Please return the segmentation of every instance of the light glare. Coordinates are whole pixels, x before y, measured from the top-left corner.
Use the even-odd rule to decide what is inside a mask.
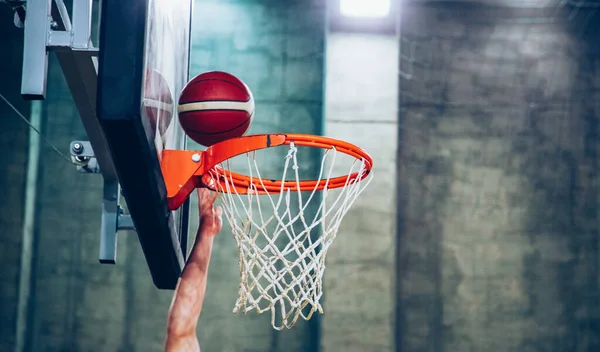
[[[352,17],[367,17],[369,18],[384,17],[388,15],[390,10],[390,0],[340,0],[340,11],[343,16]]]

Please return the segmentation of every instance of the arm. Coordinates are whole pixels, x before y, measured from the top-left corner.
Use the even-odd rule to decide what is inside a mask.
[[[201,351],[196,335],[197,322],[201,311],[207,284],[207,275],[214,236],[221,230],[222,224],[220,207],[214,208],[213,204],[217,193],[204,189],[198,189],[199,200],[200,224],[194,245],[184,269],[176,287],[173,300],[169,312],[167,326],[167,339],[165,345],[165,352],[184,352]]]

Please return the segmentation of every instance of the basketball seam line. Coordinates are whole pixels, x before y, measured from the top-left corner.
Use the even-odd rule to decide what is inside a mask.
[[[239,89],[245,93],[247,93],[247,91],[246,87],[241,87],[234,83],[226,80],[225,79],[215,78],[206,78],[208,79],[204,79],[194,82],[188,86],[190,87],[199,83],[213,80],[218,81],[219,81],[230,84]]]
[[[248,111],[247,110],[235,109],[207,109],[205,110],[195,110],[180,112],[178,112],[179,115],[183,115],[193,113],[213,112],[216,111],[227,111],[244,112],[248,113]],[[249,114],[251,115],[255,112],[253,112]]]
[[[197,103],[208,102],[223,102],[242,103],[246,103],[251,101],[250,97],[246,100],[226,100],[216,99],[202,100],[198,100],[183,102],[179,102],[179,105],[185,105]]]
[[[228,130],[216,132],[201,132],[190,128],[184,129],[186,130],[197,134],[206,135],[212,135],[225,133],[230,132],[240,127],[250,120],[252,118],[253,114],[252,114],[240,124],[235,127]]]

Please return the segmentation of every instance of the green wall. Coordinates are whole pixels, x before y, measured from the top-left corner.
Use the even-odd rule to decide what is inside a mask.
[[[232,73],[244,81],[252,90],[256,104],[256,113],[249,134],[287,132],[321,134],[323,124],[325,29],[325,2],[262,3],[257,1],[200,1],[195,4],[192,36],[191,75],[213,70],[220,70]],[[270,327],[270,314],[257,315],[253,313],[238,316],[231,313],[238,292],[239,278],[237,249],[227,224],[225,230],[216,240],[210,272],[208,291],[198,331],[204,349],[212,351],[235,351],[246,350],[269,351],[315,351],[319,345],[319,321],[318,316],[307,323],[302,321],[289,331],[276,332]],[[261,171],[271,173],[280,178],[286,150],[282,149],[257,155]],[[312,176],[318,172],[320,159],[314,159],[315,153],[303,153],[298,155],[302,173]],[[198,148],[193,142],[188,148]]]

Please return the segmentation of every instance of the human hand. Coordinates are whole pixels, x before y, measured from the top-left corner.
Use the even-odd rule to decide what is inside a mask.
[[[222,228],[222,207],[213,205],[218,193],[205,188],[198,188],[199,221],[200,225],[198,231],[197,237],[206,236],[212,237],[219,233]]]

